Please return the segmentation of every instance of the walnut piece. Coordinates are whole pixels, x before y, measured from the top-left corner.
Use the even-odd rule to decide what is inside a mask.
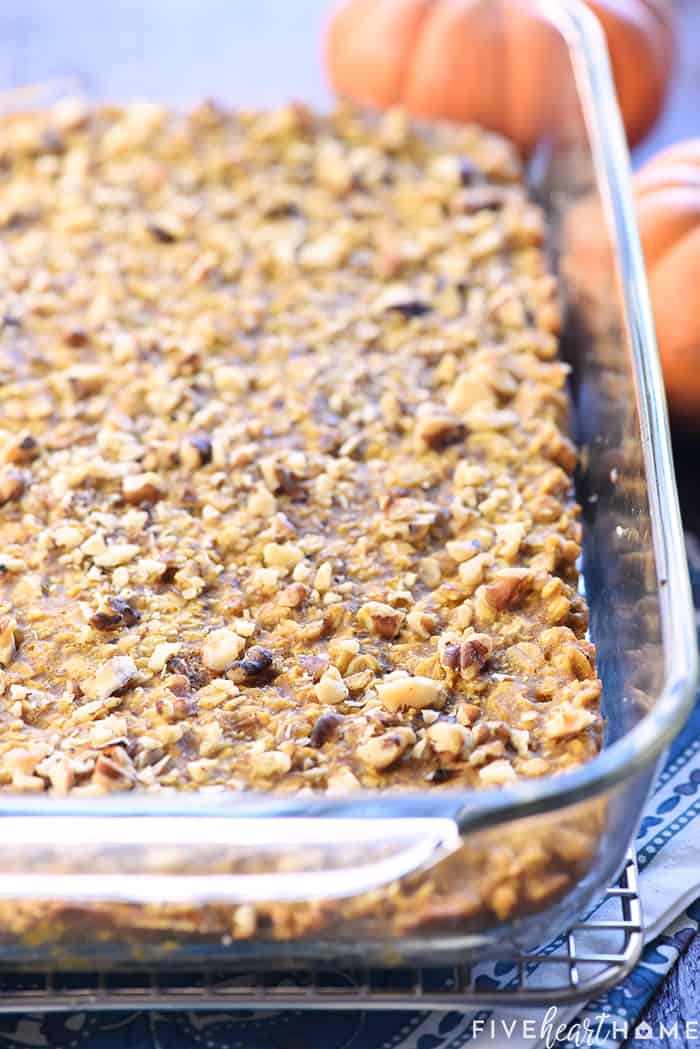
[[[82,692],[88,699],[97,700],[104,700],[127,686],[136,679],[138,672],[133,659],[128,656],[116,656],[105,662],[93,677],[81,683]]]
[[[141,619],[140,613],[133,608],[128,602],[111,595],[104,599],[89,620],[90,625],[94,628],[101,631],[109,631],[117,629],[122,626],[130,627],[136,625]]]
[[[210,632],[203,643],[201,656],[203,665],[211,670],[219,672],[224,671],[236,661],[245,647],[245,640],[227,627]]]
[[[593,712],[569,703],[563,703],[558,707],[551,711],[546,720],[543,734],[546,739],[557,740],[580,733],[590,726],[597,720]]]
[[[435,751],[439,754],[445,754],[454,758],[460,757],[463,753],[467,753],[471,745],[471,734],[468,729],[459,724],[452,723],[447,721],[437,721],[426,729],[426,735]]]
[[[374,634],[386,640],[392,640],[400,631],[406,615],[401,611],[381,602],[372,601],[367,603],[360,608],[357,614],[358,622]]]
[[[378,771],[384,771],[396,762],[416,740],[414,731],[409,726],[402,726],[380,735],[372,737],[357,748],[357,757],[366,765]]]
[[[252,769],[255,775],[265,779],[278,778],[282,776],[290,770],[291,766],[291,759],[288,754],[278,750],[273,750],[251,755],[251,763]]]
[[[527,569],[521,568],[506,569],[492,577],[490,583],[486,585],[484,593],[488,604],[498,612],[508,608],[516,607],[526,592],[531,579],[531,574]]]
[[[145,502],[152,503],[162,498],[165,492],[165,487],[162,479],[155,472],[146,472],[125,477],[122,486],[123,497],[127,503],[137,505]]]
[[[155,648],[149,660],[148,665],[149,669],[157,673],[163,670],[170,659],[178,654],[182,646],[180,642],[161,642]]]
[[[14,658],[17,648],[17,625],[14,619],[9,618],[0,621],[0,667],[7,668]]]
[[[322,675],[314,690],[317,697],[320,702],[326,704],[339,704],[345,701],[349,695],[349,691],[338,668],[334,666],[329,666]]]
[[[439,644],[440,662],[445,669],[453,672],[457,672],[466,680],[472,680],[477,677],[488,661],[492,653],[493,647],[493,641],[488,635],[477,633],[472,633],[460,639],[441,638]]]
[[[9,467],[0,474],[0,506],[21,499],[26,487],[26,478],[23,472],[14,468]]]
[[[515,771],[510,763],[507,759],[501,758],[486,765],[479,770],[479,777],[482,784],[486,786],[500,786],[515,781],[517,778]]]
[[[420,709],[431,706],[440,706],[444,700],[443,687],[439,681],[421,675],[411,676],[405,675],[381,682],[377,686],[377,693],[380,703],[389,710],[396,711],[402,708],[411,708]]]
[[[433,414],[426,414],[416,422],[416,436],[419,443],[433,451],[441,452],[453,445],[462,441],[466,435],[467,430],[464,422],[457,417],[443,413],[437,412]]]

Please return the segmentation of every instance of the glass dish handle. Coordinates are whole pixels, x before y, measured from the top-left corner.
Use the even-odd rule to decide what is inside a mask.
[[[171,816],[76,817],[12,816],[3,818],[3,848],[0,853],[0,898],[140,903],[189,902],[251,903],[351,897],[432,867],[458,848],[462,841],[456,824],[448,818],[348,818],[333,822],[333,841],[328,840],[329,828],[325,820],[297,817],[261,819],[219,816],[206,818]]]

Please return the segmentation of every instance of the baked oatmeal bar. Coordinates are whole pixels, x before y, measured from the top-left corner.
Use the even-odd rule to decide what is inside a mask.
[[[2,337],[0,347],[0,563],[1,782],[17,791],[92,794],[125,789],[339,791],[367,788],[482,788],[560,772],[595,755],[600,741],[599,691],[584,599],[576,590],[580,529],[571,479],[577,457],[567,429],[566,365],[557,359],[558,291],[544,254],[544,217],[528,198],[514,150],[502,139],[475,128],[415,129],[397,111],[373,121],[345,109],[322,119],[298,104],[270,113],[230,112],[208,103],[185,116],[148,103],[88,109],[74,101],[5,121],[0,134],[0,249]]]
[[[581,532],[571,479],[577,456],[567,433],[566,365],[557,358],[560,319],[555,280],[547,265],[544,216],[528,197],[514,148],[479,128],[416,127],[397,111],[373,119],[344,108],[325,119],[297,104],[269,113],[231,112],[207,103],[185,116],[151,104],[89,108],[67,101],[46,112],[12,116],[0,125],[0,785],[13,791],[81,795],[136,789],[147,792],[266,789],[315,795],[379,788],[446,790],[488,788],[561,772],[594,756],[600,745],[599,683],[577,571]],[[110,928],[284,939],[361,927],[401,933],[435,922],[455,927],[486,913],[501,919],[540,907],[563,892],[585,869],[597,844],[601,807],[595,803],[552,820],[479,835],[431,875],[343,902],[207,908],[1,904],[0,932],[72,940],[86,915]],[[100,856],[75,858],[97,871]]]

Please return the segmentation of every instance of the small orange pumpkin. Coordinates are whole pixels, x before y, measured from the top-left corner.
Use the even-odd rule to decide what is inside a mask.
[[[635,176],[634,185],[640,233],[646,261],[657,335],[669,402],[674,414],[700,428],[700,308],[697,303],[700,286],[700,138],[678,144],[658,154]]]
[[[672,146],[651,159],[634,177],[633,186],[639,230],[646,263],[651,302],[669,406],[675,419],[700,430],[700,309],[697,304],[700,281],[700,138]],[[563,267],[575,297],[580,297],[604,315],[614,281],[614,268],[599,199],[594,195],[583,199],[571,209],[565,221]],[[595,323],[595,311],[588,320]]]
[[[371,106],[401,105],[418,116],[480,122],[513,138],[527,153],[545,125],[553,88],[540,73],[551,66],[554,34],[541,17],[516,0],[342,0],[331,17],[326,37],[326,62],[331,83],[338,94]],[[624,124],[631,144],[638,142],[655,122],[663,106],[675,54],[672,11],[669,0],[585,0],[600,20],[607,37]]]

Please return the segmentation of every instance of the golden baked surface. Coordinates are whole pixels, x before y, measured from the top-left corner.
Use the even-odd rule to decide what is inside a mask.
[[[148,104],[88,110],[69,102],[42,114],[14,118],[0,126],[0,780],[18,790],[93,793],[128,788],[350,790],[360,787],[487,787],[557,772],[591,757],[600,745],[599,684],[577,577],[580,531],[571,480],[576,454],[567,436],[566,365],[557,360],[558,304],[543,248],[544,218],[526,196],[514,152],[503,140],[474,128],[416,131],[396,112],[373,124],[346,110],[322,120],[298,105],[265,114],[229,113],[207,104],[185,117]]]

